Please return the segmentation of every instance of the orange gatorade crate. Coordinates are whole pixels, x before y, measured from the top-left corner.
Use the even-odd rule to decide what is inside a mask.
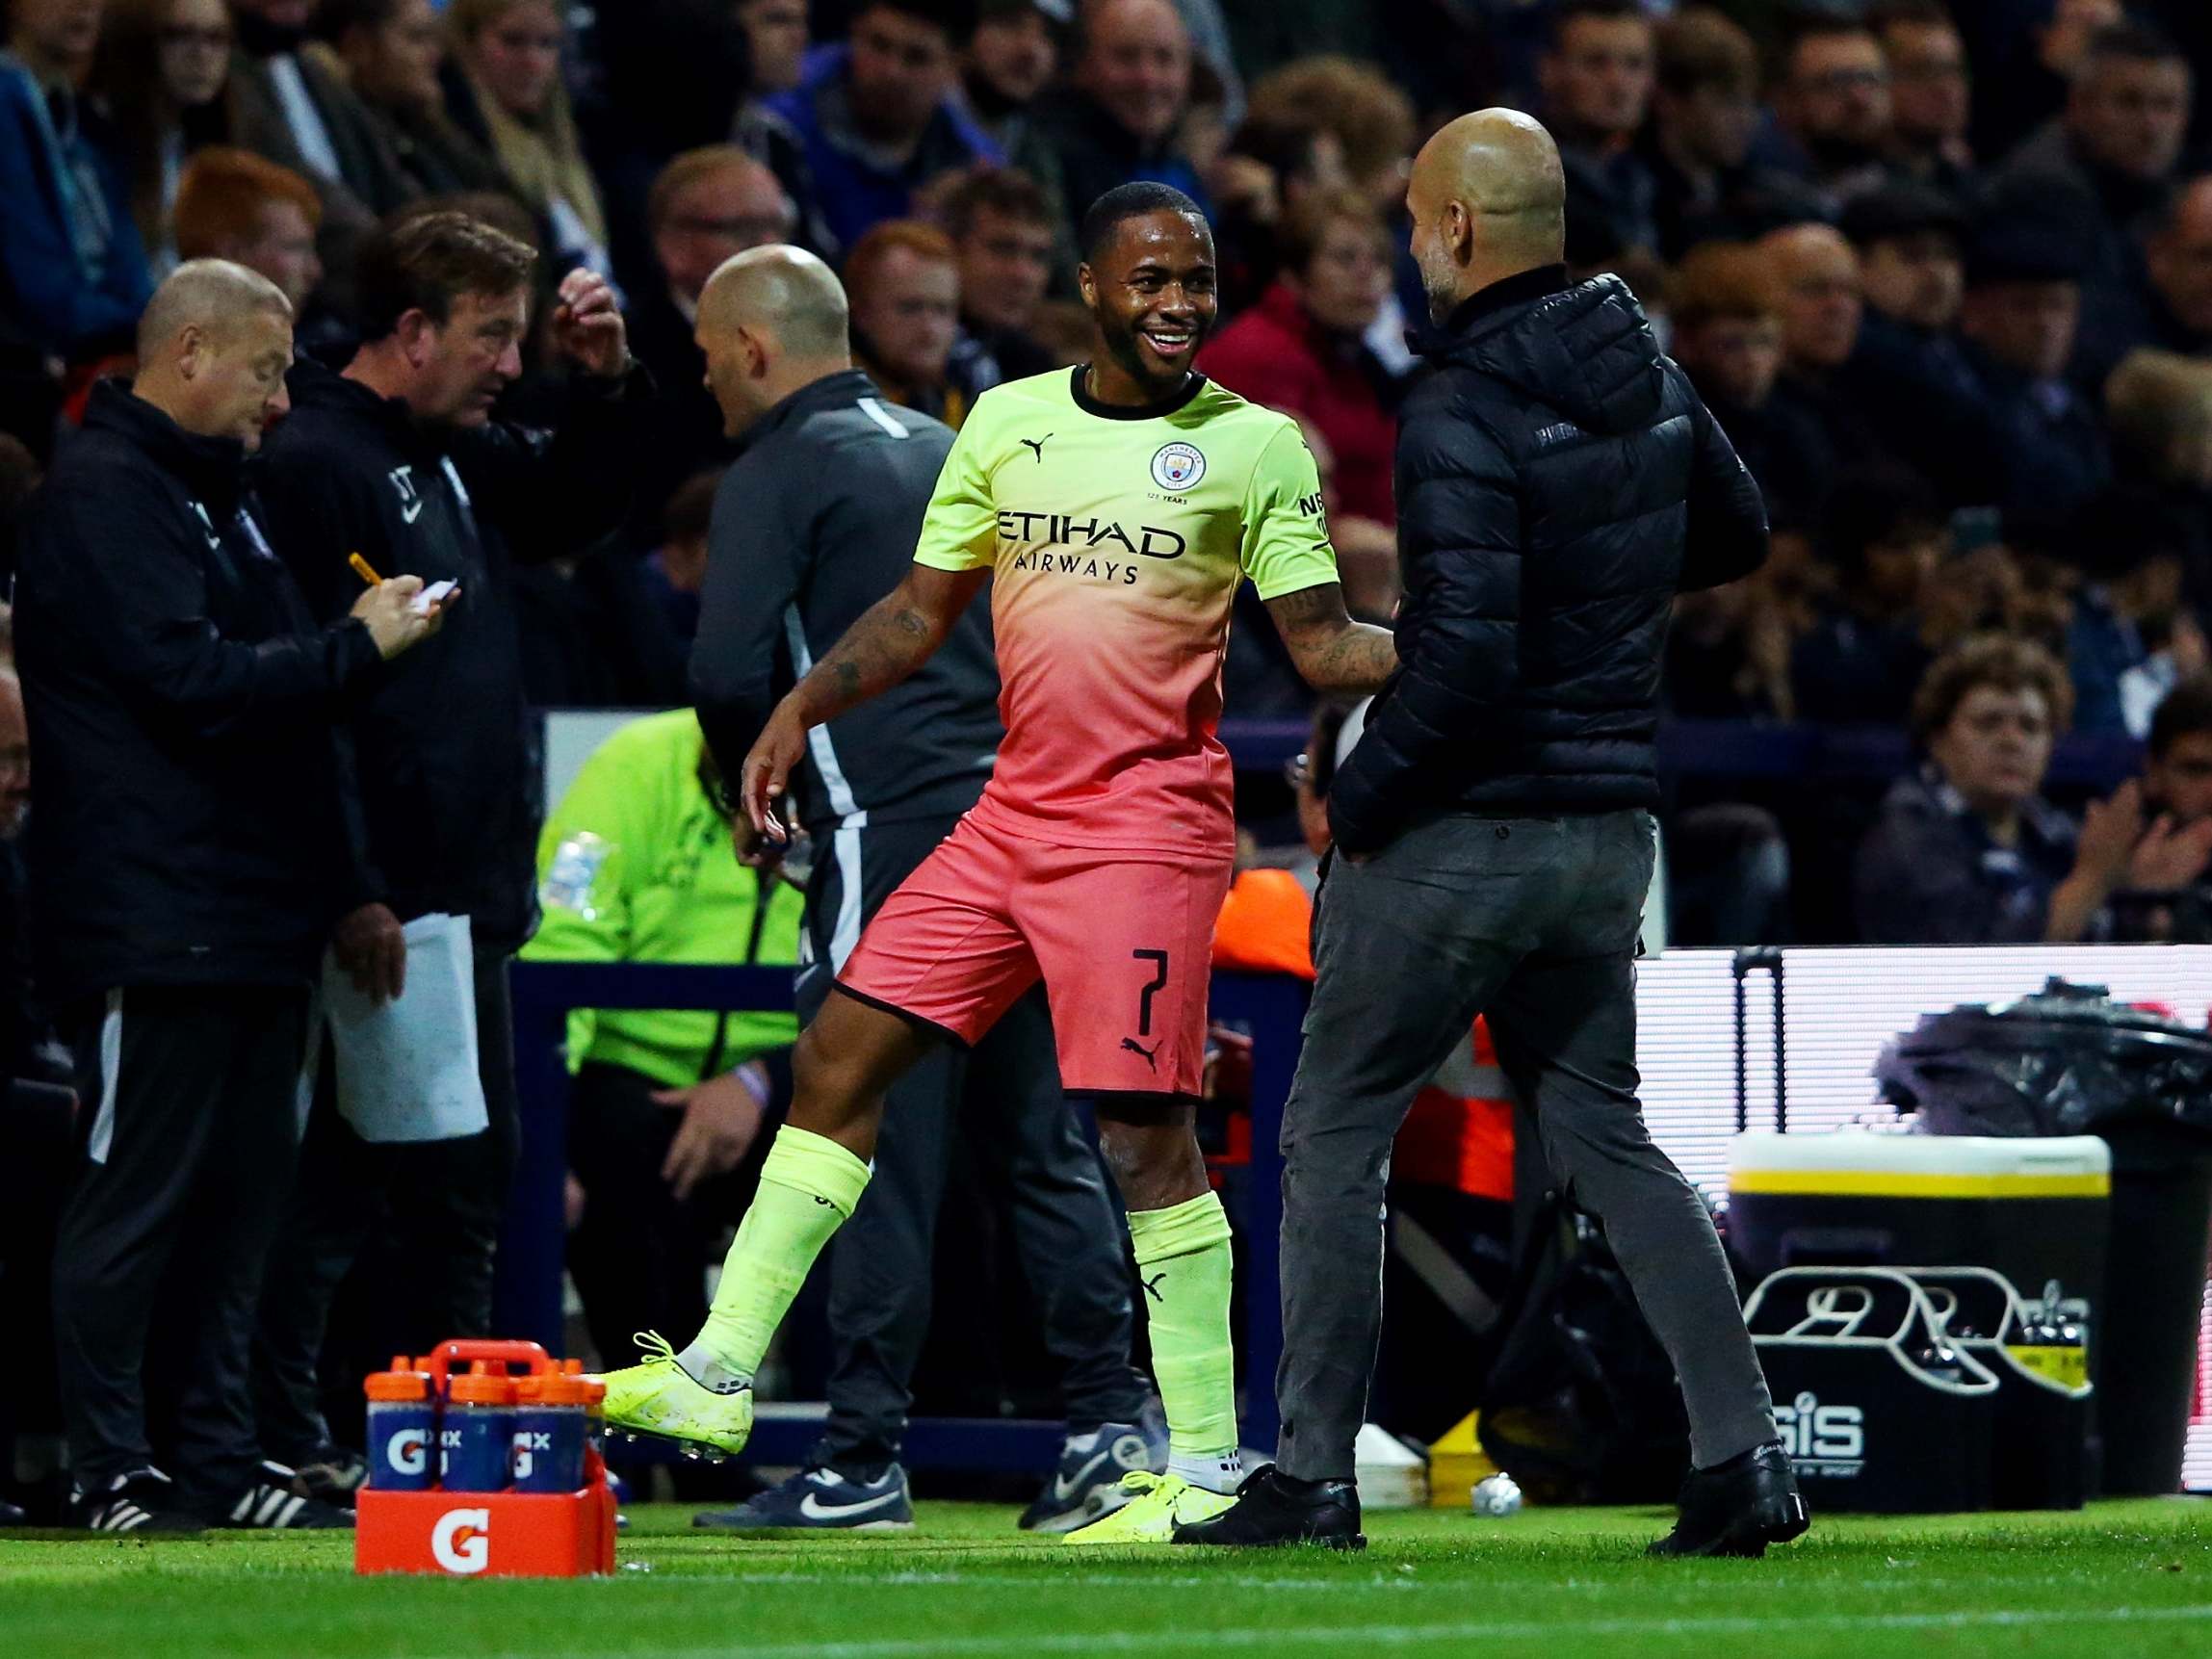
[[[571,1577],[611,1573],[614,1568],[615,1504],[597,1445],[598,1385],[583,1383],[578,1364],[552,1360],[535,1342],[455,1340],[410,1365],[403,1359],[364,1385],[373,1407],[398,1407],[398,1431],[386,1439],[372,1432],[370,1483],[357,1494],[355,1556],[357,1573],[418,1573],[463,1577]],[[458,1394],[463,1409],[519,1394],[525,1401],[584,1408],[592,1421],[583,1452],[583,1485],[576,1491],[448,1491],[438,1481],[440,1437],[423,1426]],[[542,1447],[511,1450],[508,1473],[527,1482]],[[517,1366],[522,1373],[510,1386],[501,1382]],[[480,1438],[486,1425],[480,1414],[473,1426]],[[414,1488],[378,1487],[379,1478]]]

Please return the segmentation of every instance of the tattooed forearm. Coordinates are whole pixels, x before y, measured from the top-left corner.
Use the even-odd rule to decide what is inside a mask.
[[[1330,583],[1267,601],[1271,614],[1302,676],[1317,690],[1366,695],[1380,689],[1398,664],[1391,631],[1352,621],[1345,609],[1340,585]]]
[[[798,688],[799,707],[809,726],[825,722],[905,680],[934,652],[942,636],[933,617],[911,604],[902,592],[896,591],[861,616],[811,672]]]

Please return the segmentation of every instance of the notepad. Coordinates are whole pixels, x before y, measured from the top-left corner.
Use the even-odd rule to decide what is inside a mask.
[[[418,615],[429,615],[433,609],[455,591],[457,585],[454,581],[439,581],[429,584],[417,594],[411,605],[412,611]]]
[[[380,1004],[359,991],[332,953],[326,953],[323,974],[324,1009],[332,1040],[339,1111],[363,1140],[379,1144],[432,1142],[461,1138],[484,1131],[489,1119],[480,1076],[472,940],[468,918],[435,913],[405,924],[406,971],[403,995]]]

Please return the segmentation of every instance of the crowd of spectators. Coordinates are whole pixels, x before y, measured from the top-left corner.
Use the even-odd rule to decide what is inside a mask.
[[[707,276],[742,248],[792,240],[829,258],[848,285],[859,360],[888,398],[955,424],[991,384],[1076,361],[1088,341],[1074,289],[1073,218],[1105,188],[1137,177],[1178,185],[1208,205],[1219,231],[1225,320],[1200,365],[1229,387],[1297,415],[1320,465],[1353,609],[1385,619],[1397,597],[1391,450],[1421,306],[1401,222],[1409,157],[1441,117],[1495,102],[1538,114],[1565,155],[1574,273],[1615,272],[1635,291],[1764,489],[1776,552],[1751,581],[1684,602],[1671,652],[1668,707],[1681,719],[1887,728],[1904,784],[1831,815],[1811,784],[1777,791],[1692,775],[1670,817],[1683,871],[1705,869],[1707,808],[1824,897],[1750,908],[1799,938],[2077,937],[2126,929],[2121,911],[2187,928],[2192,906],[2117,904],[2149,869],[2193,886],[2192,835],[2097,883],[2099,904],[2013,916],[1994,864],[2076,868],[2074,819],[2032,789],[1945,854],[1978,896],[1954,916],[1900,900],[1901,873],[1933,856],[1923,832],[1974,799],[1945,740],[1962,673],[2038,705],[2044,738],[2148,739],[2159,709],[2206,669],[2212,566],[2212,8],[2181,0],[8,0],[0,82],[0,558],[19,499],[103,377],[125,372],[152,285],[181,261],[221,256],[266,274],[295,305],[301,353],[342,367],[362,340],[359,249],[384,220],[456,206],[540,249],[538,284],[581,267],[612,283],[650,378],[630,518],[618,535],[516,572],[520,675],[533,705],[680,703],[714,476],[732,458],[690,331]],[[1310,706],[1266,628],[1244,626],[1232,643],[1230,714],[1303,718]],[[526,421],[558,406],[562,376],[540,305],[505,409]],[[2083,821],[2082,842],[2165,822],[2116,795]]]

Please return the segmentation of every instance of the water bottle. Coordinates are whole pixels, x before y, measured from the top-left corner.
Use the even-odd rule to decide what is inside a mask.
[[[370,1465],[367,1485],[378,1491],[422,1491],[429,1489],[436,1478],[437,1409],[430,1376],[399,1355],[386,1372],[371,1374],[365,1381]]]
[[[588,1429],[587,1407],[588,1387],[581,1377],[552,1371],[517,1380],[513,1438],[513,1488],[517,1492],[564,1493],[578,1491],[584,1485],[585,1456]]]
[[[603,1457],[605,1430],[604,1403],[606,1395],[606,1386],[602,1381],[585,1376],[582,1360],[569,1359],[563,1361],[563,1372],[584,1387],[586,1423],[586,1444],[589,1452]]]
[[[443,1489],[449,1491],[502,1491],[509,1485],[514,1435],[514,1384],[510,1378],[481,1361],[474,1362],[468,1374],[451,1376],[440,1434]]]

